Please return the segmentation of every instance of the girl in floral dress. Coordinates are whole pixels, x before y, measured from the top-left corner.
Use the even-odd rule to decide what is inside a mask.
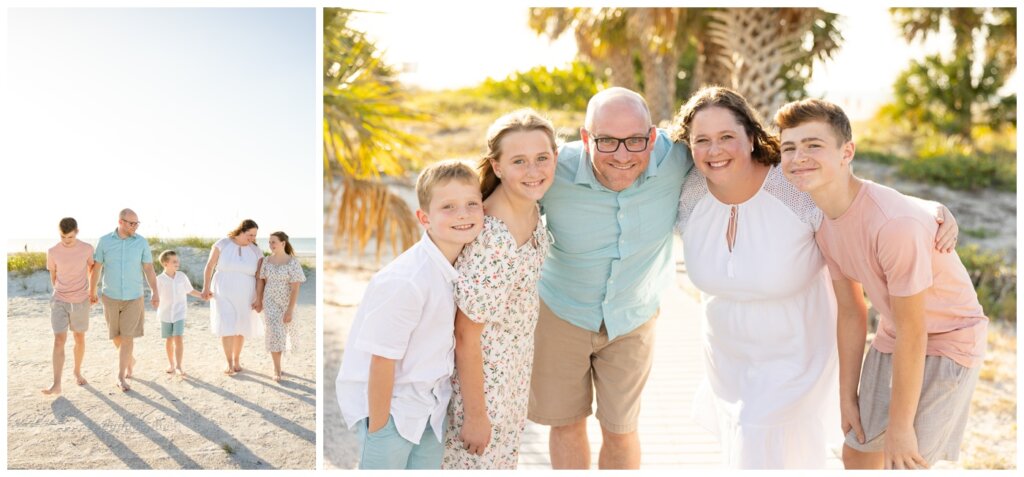
[[[292,348],[292,329],[293,315],[301,283],[305,281],[305,275],[290,243],[287,234],[279,231],[270,234],[269,243],[272,254],[264,260],[259,273],[258,299],[263,305],[263,311],[266,330],[266,350],[271,353],[274,365],[273,381],[280,381],[282,377],[281,358],[283,352]]]
[[[524,109],[502,116],[490,127],[487,134],[487,154],[478,165],[486,215],[483,230],[474,242],[466,245],[456,263],[460,276],[455,284],[457,310],[455,326],[456,339],[455,372],[452,377],[453,391],[448,413],[442,469],[516,469],[520,438],[525,427],[533,356],[534,332],[539,314],[537,282],[550,241],[537,202],[552,184],[556,167],[557,147],[553,125],[532,110]]]

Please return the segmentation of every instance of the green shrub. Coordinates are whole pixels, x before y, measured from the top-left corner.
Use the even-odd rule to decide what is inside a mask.
[[[576,60],[565,68],[550,68],[543,66],[536,67],[524,72],[516,72],[501,80],[487,79],[473,91],[480,95],[505,100],[539,109],[549,110],[554,109],[585,111],[588,99],[599,91],[599,84],[590,65]]]
[[[1006,191],[1016,191],[1016,162],[1015,151],[1007,151],[1001,148],[996,148],[986,151],[981,148],[963,144],[955,140],[935,137],[930,137],[919,146],[916,156],[900,163],[900,173],[907,178],[945,185],[954,189],[975,190],[992,187]]]
[[[1002,252],[994,253],[982,251],[977,245],[973,244],[957,248],[957,253],[968,271],[977,293],[979,301],[988,317],[993,320],[1003,320],[1015,323],[1016,319],[1016,269],[1015,264],[1010,263]]]
[[[8,272],[12,272],[19,275],[27,275],[42,270],[46,270],[46,252],[18,252],[8,254]]]

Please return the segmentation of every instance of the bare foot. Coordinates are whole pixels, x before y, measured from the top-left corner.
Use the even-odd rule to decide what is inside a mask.
[[[186,375],[186,374],[181,367],[179,367],[175,369],[175,373],[179,376],[181,377],[185,377]]]
[[[81,386],[84,385],[88,384],[87,380],[80,374],[75,374],[77,384]]]
[[[229,366],[224,370],[224,374],[227,375],[234,375],[235,373],[234,369],[230,366]]]
[[[169,366],[165,371],[167,374],[171,374],[175,372],[175,368],[173,366]]]
[[[45,395],[57,395],[61,394],[62,390],[60,385],[59,384],[55,384],[50,388],[41,390],[41,393]]]
[[[133,369],[137,361],[133,356],[132,359],[131,363],[126,370],[125,379],[132,379]]]
[[[243,368],[239,365],[236,364],[233,369],[233,370],[235,373],[239,373],[243,371]]]
[[[276,382],[280,382],[282,378],[282,374],[280,373],[278,373],[273,376],[273,380]]]
[[[130,387],[126,381],[127,377],[123,379],[119,379],[117,386],[121,391],[126,393],[130,391]]]

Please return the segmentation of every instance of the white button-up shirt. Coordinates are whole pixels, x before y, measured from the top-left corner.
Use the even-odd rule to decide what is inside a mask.
[[[192,292],[194,289],[186,274],[178,270],[173,278],[169,276],[164,272],[157,276],[157,285],[160,302],[157,310],[157,314],[161,322],[170,323],[185,319],[188,293]]]
[[[455,309],[453,284],[459,274],[425,232],[421,240],[377,273],[369,283],[358,310],[347,341],[340,371],[336,380],[336,393],[343,417],[350,429],[369,415],[368,388],[370,362],[373,355],[396,360],[395,375],[390,411],[399,434],[408,441],[418,444],[428,421],[438,441],[443,442],[443,423],[451,394],[450,378],[454,369],[454,323]]]

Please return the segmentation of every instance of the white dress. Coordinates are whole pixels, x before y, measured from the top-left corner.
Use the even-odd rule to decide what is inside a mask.
[[[839,417],[836,336],[836,305],[827,269],[813,238],[822,215],[808,195],[799,191],[786,180],[778,167],[772,167],[759,191],[750,199],[734,207],[737,215],[733,250],[728,249],[727,232],[733,207],[716,199],[708,190],[705,177],[694,168],[685,179],[676,228],[681,235],[688,274],[701,293],[704,310],[703,333],[705,376],[694,401],[693,416],[700,424],[719,436],[726,466],[733,468],[824,468],[828,446],[842,441]]]
[[[213,294],[210,318],[212,332],[219,337],[240,335],[246,338],[263,336],[263,324],[257,313],[252,307],[256,294],[255,288],[257,267],[263,253],[254,243],[244,247],[239,246],[230,238],[223,238],[215,243],[213,247],[220,250],[216,271],[212,278],[211,290]]]

